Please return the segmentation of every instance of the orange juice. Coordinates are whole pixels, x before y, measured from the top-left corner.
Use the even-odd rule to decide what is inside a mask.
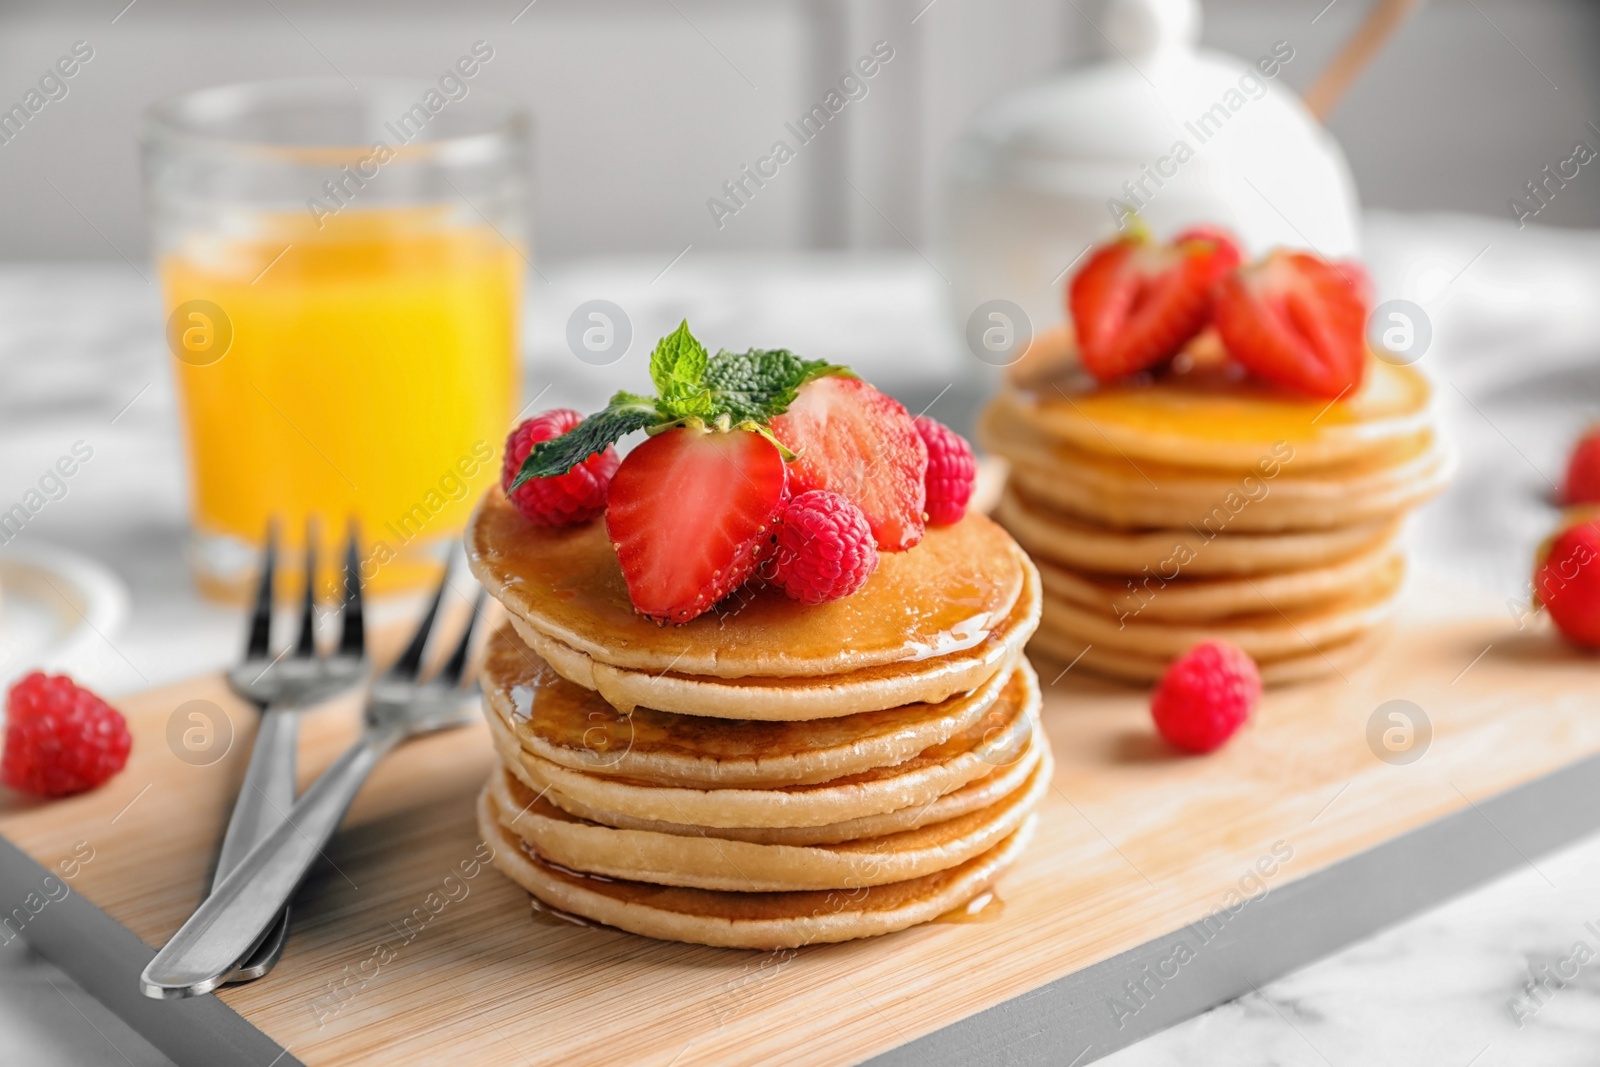
[[[349,517],[361,524],[364,579],[377,591],[415,583],[428,546],[458,536],[478,495],[498,476],[498,456],[518,394],[518,312],[522,280],[520,252],[490,226],[451,221],[443,208],[348,211],[317,222],[302,214],[255,216],[249,233],[192,237],[159,261],[188,451],[193,522],[201,544],[219,539],[258,543],[270,518],[278,519],[283,540],[293,545],[311,515],[321,520],[325,550],[341,537]]]

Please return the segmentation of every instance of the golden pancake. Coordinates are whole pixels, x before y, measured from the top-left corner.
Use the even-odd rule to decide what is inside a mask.
[[[1348,466],[1307,471],[1295,467],[1297,458],[1282,463],[1276,456],[1267,460],[1272,477],[1257,471],[1237,476],[1110,457],[1006,437],[1012,431],[995,431],[991,444],[1011,461],[1011,478],[1029,498],[1103,525],[1127,528],[1193,528],[1203,534],[1325,529],[1386,519],[1426,501],[1443,489],[1453,468],[1450,453],[1431,432],[1399,443],[1380,463],[1368,457]]]
[[[1196,577],[1263,574],[1327,565],[1396,538],[1403,522],[1395,517],[1329,529],[1263,534],[1197,532],[1191,529],[1122,530],[1095,525],[1034,503],[1014,485],[1008,485],[1002,496],[994,516],[1035,560],[1052,562],[1082,571],[1137,575],[1147,568],[1158,573],[1169,572],[1174,562],[1181,559],[1183,574]]]
[[[1082,640],[1040,630],[1030,644],[1030,653],[1058,661],[1063,667],[1071,663],[1073,671],[1086,671],[1122,681],[1144,685],[1160,679],[1173,660],[1170,656],[1149,656],[1095,646],[1086,646]],[[1270,686],[1294,684],[1345,673],[1356,668],[1376,651],[1388,627],[1381,625],[1346,641],[1282,657],[1258,660],[1258,666],[1263,682]]]
[[[1020,660],[990,711],[968,730],[895,766],[881,767],[816,784],[766,788],[696,788],[659,780],[609,777],[567,768],[526,751],[496,715],[487,716],[491,734],[503,763],[537,793],[548,788],[591,810],[615,812],[631,818],[713,828],[738,828],[823,826],[928,804],[1022,758],[1036,731],[1040,698],[1036,678],[1025,659]]]
[[[1009,676],[1010,669],[996,673],[976,689],[935,704],[924,703],[813,722],[738,721],[675,714],[640,708],[624,716],[598,694],[562,678],[504,627],[489,639],[480,673],[485,711],[513,733],[524,750],[563,766],[596,774],[710,788],[814,784],[879,767],[896,765],[977,725],[991,709]]]
[[[1179,567],[1120,579],[1083,576],[1048,563],[1038,564],[1044,588],[1050,596],[1118,620],[1210,622],[1242,615],[1287,611],[1353,597],[1403,563],[1403,553],[1391,542],[1328,566],[1243,578],[1188,578]],[[1163,580],[1162,573],[1177,575],[1171,581]]]
[[[1006,389],[991,407],[999,421],[1026,425],[1053,441],[1112,458],[1241,472],[1254,467],[1264,444],[1281,441],[1293,446],[1296,464],[1303,469],[1335,466],[1387,452],[1393,443],[1415,435],[1431,423],[1431,386],[1416,369],[1370,358],[1361,388],[1335,401],[1298,396],[1240,374],[1237,367],[1214,364],[1100,385],[1082,374],[1022,390]]]
[[[931,659],[980,646],[1009,616],[1024,587],[1025,558],[1004,531],[981,515],[971,514],[952,526],[930,528],[921,544],[906,552],[883,553],[877,570],[858,593],[823,605],[805,605],[772,588],[744,588],[717,608],[681,626],[661,626],[635,612],[602,521],[564,529],[535,526],[516,512],[498,489],[491,489],[477,508],[466,535],[469,564],[480,581],[511,613],[541,632],[602,663],[633,670],[724,678],[827,676],[884,664]]]
[[[1346,641],[1371,629],[1392,615],[1402,584],[1405,560],[1399,556],[1361,593],[1339,601],[1283,612],[1271,611],[1205,623],[1162,622],[1128,619],[1120,623],[1116,618],[1047,596],[1040,632],[1105,649],[1152,658],[1176,657],[1203,640],[1225,638],[1259,661],[1290,656]]]
[[[496,805],[486,789],[479,802],[479,830],[494,849],[493,863],[509,878],[557,911],[646,936],[723,947],[751,949],[791,948],[889,933],[933,919],[960,906],[985,889],[1016,859],[1032,834],[1033,818],[994,848],[955,867],[911,880],[860,889],[765,893],[736,893],[655,885],[586,875],[543,861],[500,824]]]
[[[900,832],[962,816],[995,803],[1019,788],[1049,751],[1042,731],[1035,732],[1021,758],[929,803],[881,814],[816,827],[722,827],[709,831],[721,838],[765,844],[806,845],[837,843]],[[588,821],[625,829],[651,830],[660,833],[697,836],[707,834],[708,828],[683,824],[634,818],[614,812],[591,808],[553,790],[547,790],[543,796],[563,810]]]
[[[814,720],[901,707],[912,703],[936,703],[980,686],[1017,655],[1037,626],[1041,600],[1038,574],[1024,557],[1025,585],[1009,616],[976,646],[939,657],[876,666],[824,677],[754,677],[723,679],[690,676],[672,672],[646,672],[619,668],[599,662],[546,635],[523,620],[511,617],[516,633],[558,673],[581,686],[598,691],[611,705],[625,712],[639,706],[665,712],[730,719],[778,721]]]
[[[950,820],[892,834],[829,845],[802,846],[753,843],[716,837],[713,830],[696,837],[610,827],[579,819],[537,795],[503,769],[490,778],[490,789],[499,809],[501,822],[547,861],[585,873],[664,885],[742,892],[764,892],[863,887],[908,880],[954,867],[986,851],[1018,829],[1048,791],[1051,765],[1047,757],[1019,790],[986,808]]]

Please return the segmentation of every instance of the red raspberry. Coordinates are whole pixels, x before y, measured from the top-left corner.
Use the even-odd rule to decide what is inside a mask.
[[[1576,523],[1556,534],[1538,566],[1535,581],[1535,593],[1547,609],[1556,626],[1570,641],[1587,647],[1600,648],[1600,520],[1589,520]]]
[[[77,686],[66,676],[49,676],[35,670],[14,685],[9,691],[3,755],[0,759],[0,782],[15,790],[41,797],[58,797],[95,788],[124,767],[132,743],[123,716],[90,691]]]
[[[958,522],[964,515],[974,488],[977,467],[974,452],[964,437],[928,416],[918,416],[914,423],[928,450],[928,464],[925,477],[926,491],[925,508],[930,525],[948,525]]]
[[[811,490],[793,497],[783,509],[775,535],[773,581],[791,597],[808,604],[819,604],[851,595],[862,587],[878,565],[879,553],[867,519],[861,508],[839,493],[826,490]]]
[[[1562,495],[1564,504],[1571,505],[1600,503],[1600,427],[1593,427],[1579,439],[1569,460]]]
[[[1153,694],[1151,708],[1155,725],[1161,736],[1174,746],[1195,753],[1207,753],[1221,746],[1243,724],[1262,694],[1262,682],[1256,664],[1250,656],[1226,641],[1216,640],[1196,645],[1169,666]]]
[[[513,430],[506,441],[501,483],[511,502],[519,512],[536,524],[557,527],[584,524],[604,513],[609,484],[621,461],[613,446],[591,456],[563,475],[532,479],[514,491],[508,490],[534,444],[560,436],[581,423],[583,416],[571,409],[553,409],[523,422]]]

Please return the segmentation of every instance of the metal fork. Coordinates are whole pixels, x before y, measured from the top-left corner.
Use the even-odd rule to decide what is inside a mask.
[[[287,817],[253,848],[152,960],[140,977],[141,992],[155,999],[171,999],[207,993],[225,982],[235,963],[274,922],[331,837],[366,778],[381,759],[403,741],[419,735],[464,724],[474,716],[480,690],[477,681],[463,687],[474,624],[485,603],[481,588],[461,639],[444,665],[428,681],[419,681],[424,652],[453,568],[447,564],[444,576],[408,647],[393,666],[373,684],[365,711],[363,735],[295,802]]]
[[[341,641],[332,655],[319,657],[315,637],[316,536],[313,524],[307,522],[305,580],[298,639],[292,649],[273,658],[270,645],[276,562],[276,528],[268,527],[244,660],[227,674],[232,691],[258,705],[261,716],[248,767],[223,838],[212,883],[213,894],[248,851],[268,835],[295,803],[298,713],[358,685],[367,675],[356,528],[352,524],[345,553],[345,579]],[[250,981],[267,973],[281,956],[290,923],[286,907],[270,930],[240,960],[227,982]]]

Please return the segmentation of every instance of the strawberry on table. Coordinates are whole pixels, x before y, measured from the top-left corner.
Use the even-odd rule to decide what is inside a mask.
[[[1369,283],[1310,253],[1276,250],[1259,262],[1233,272],[1218,284],[1212,319],[1231,357],[1262,378],[1313,396],[1336,398],[1361,385],[1367,357],[1364,333],[1368,308],[1364,289]]]
[[[703,613],[747,580],[770,543],[771,528],[785,497],[785,465],[780,449],[755,430],[684,427],[666,431],[646,440],[626,456],[611,483],[606,516],[607,529],[615,547],[633,605],[641,614],[671,622],[685,622]]]
[[[1097,379],[1105,381],[1157,366],[1178,353],[1208,323],[1214,285],[1241,261],[1235,242],[1220,229],[1205,227],[1184,232],[1169,244],[1156,244],[1141,232],[1097,248],[1068,285],[1067,303],[1083,365]]]
[[[771,419],[772,434],[798,457],[791,463],[791,484],[795,494],[819,488],[839,493],[862,508],[880,550],[901,551],[915,546],[924,535],[925,481],[928,451],[908,411],[899,403],[856,377],[824,376],[801,387],[786,412]]]

